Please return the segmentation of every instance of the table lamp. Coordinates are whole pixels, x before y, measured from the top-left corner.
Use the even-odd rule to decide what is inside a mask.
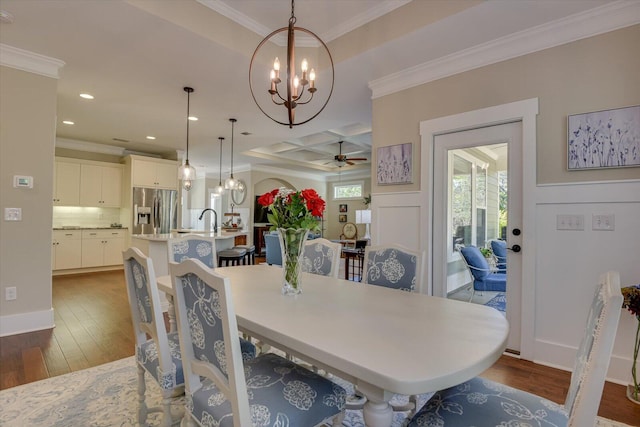
[[[371,210],[356,210],[355,215],[356,213],[356,223],[359,224],[365,224],[366,226],[365,236],[362,238],[370,240],[371,238],[370,236],[369,225],[371,222]]]

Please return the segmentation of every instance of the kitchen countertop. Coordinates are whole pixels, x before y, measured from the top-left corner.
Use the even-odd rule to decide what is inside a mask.
[[[153,234],[135,234],[130,237],[144,240],[153,241],[166,241],[178,238],[183,237],[188,233],[184,232],[171,232],[173,233]],[[233,238],[240,235],[246,235],[249,233],[246,231],[232,232],[217,232],[219,233],[196,231],[198,230],[193,230],[189,233],[196,234],[206,237],[215,237],[215,239],[228,239]]]
[[[93,227],[68,227],[62,226],[64,227],[53,227],[53,230],[94,230],[109,229],[113,229],[117,230],[122,229],[128,229],[128,227],[115,227],[105,226],[99,227],[101,226]]]

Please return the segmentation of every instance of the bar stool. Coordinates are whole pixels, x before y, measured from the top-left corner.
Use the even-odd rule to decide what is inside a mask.
[[[254,265],[255,263],[255,245],[237,245],[232,248],[238,250],[242,249],[247,251],[245,256],[244,263],[246,265]]]
[[[242,249],[229,249],[223,250],[217,252],[218,258],[218,266],[222,268],[224,261],[225,265],[223,266],[236,266],[241,264],[246,254],[246,250]]]

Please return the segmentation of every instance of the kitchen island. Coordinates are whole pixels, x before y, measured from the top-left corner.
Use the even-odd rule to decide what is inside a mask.
[[[131,236],[131,246],[135,247],[152,259],[156,277],[169,274],[168,267],[168,242],[188,235],[183,232],[171,232],[173,233],[153,234],[137,234]],[[228,232],[224,231],[216,233],[210,232],[189,230],[190,233],[206,237],[215,237],[216,251],[232,248],[235,244],[236,237],[243,236],[247,237],[248,231]],[[168,303],[162,292],[161,299],[163,310],[166,311],[168,307]]]

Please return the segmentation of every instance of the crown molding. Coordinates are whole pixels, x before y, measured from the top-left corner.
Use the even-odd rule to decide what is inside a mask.
[[[411,2],[413,0],[385,0],[378,5],[369,9],[365,12],[356,16],[351,19],[333,27],[322,34],[321,38],[327,43],[338,38],[343,35],[348,33],[390,12]]]
[[[374,99],[460,73],[539,51],[630,26],[640,23],[640,2],[636,0],[620,0],[561,19],[525,30],[445,56],[369,82],[369,87],[372,92],[372,99]]]
[[[61,138],[56,138],[55,147],[75,150],[120,156],[125,156],[125,148],[114,146],[83,141]]]
[[[0,43],[0,65],[52,78],[59,79],[59,71],[66,63],[60,60],[24,50]]]

